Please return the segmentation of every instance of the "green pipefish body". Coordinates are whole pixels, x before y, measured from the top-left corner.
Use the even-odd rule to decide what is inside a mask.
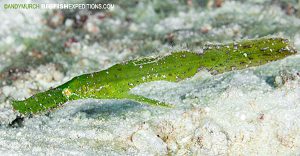
[[[46,111],[59,106],[70,100],[84,99],[88,98],[101,99],[127,99],[152,105],[169,106],[169,104],[130,93],[130,90],[136,86],[146,82],[162,80],[176,82],[194,76],[199,70],[204,69],[208,70],[213,74],[218,74],[234,70],[240,70],[249,67],[257,66],[281,59],[297,52],[289,45],[288,40],[280,38],[262,38],[254,40],[249,40],[223,45],[208,45],[204,48],[202,53],[197,53],[185,51],[176,52],[164,57],[138,59],[115,65],[105,70],[93,73],[86,74],[75,77],[69,81],[55,88],[34,95],[22,101],[12,101],[13,108],[23,114],[33,114]]]

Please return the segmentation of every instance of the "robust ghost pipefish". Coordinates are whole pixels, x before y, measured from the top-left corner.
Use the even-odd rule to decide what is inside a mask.
[[[279,38],[260,38],[260,39],[240,41],[240,42],[221,45],[222,44],[205,46],[202,53],[197,53],[185,51],[171,53],[170,55],[164,57],[150,58],[145,58],[127,61],[127,62],[114,65],[108,69],[97,72],[82,75],[75,77],[69,81],[55,88],[34,95],[24,100],[17,101],[17,100],[12,101],[13,108],[23,115],[34,114],[44,112],[57,107],[71,100],[91,98],[98,99],[127,99],[146,104],[158,106],[171,106],[168,104],[152,99],[143,96],[130,93],[130,90],[136,86],[146,82],[162,80],[175,82],[192,77],[201,69],[206,69],[213,74],[218,74],[234,70],[240,70],[249,67],[257,66],[265,64],[271,61],[280,60],[297,52],[289,44],[287,39]]]

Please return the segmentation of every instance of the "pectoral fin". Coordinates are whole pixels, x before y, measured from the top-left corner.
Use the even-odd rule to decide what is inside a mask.
[[[171,105],[157,100],[151,99],[148,98],[140,95],[129,94],[127,97],[129,99],[140,103],[144,103],[148,104],[152,106],[158,106],[170,108],[174,106]]]

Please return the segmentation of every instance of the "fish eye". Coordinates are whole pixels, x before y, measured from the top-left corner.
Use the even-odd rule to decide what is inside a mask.
[[[69,97],[70,97],[72,93],[70,89],[68,88],[67,88],[63,90],[62,93],[64,96]]]

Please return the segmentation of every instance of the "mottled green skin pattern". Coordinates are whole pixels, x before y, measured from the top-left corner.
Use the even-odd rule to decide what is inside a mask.
[[[189,78],[193,76],[200,70],[205,69],[209,71],[213,74],[218,74],[233,70],[239,70],[249,67],[261,65],[271,61],[282,59],[297,52],[291,47],[290,47],[287,40],[280,38],[263,38],[261,39],[244,41],[223,45],[209,45],[203,49],[203,53],[196,53],[184,51],[182,52],[175,52],[165,57],[151,58],[147,58],[129,61],[125,63],[117,64],[105,70],[93,73],[81,75],[74,78],[64,84],[49,90],[35,95],[23,101],[13,101],[13,108],[23,114],[33,114],[46,111],[59,106],[70,100],[90,98],[101,99],[127,99],[152,105],[169,106],[168,104],[151,99],[142,96],[131,94],[130,90],[139,84],[152,81],[163,80],[174,82]]]

